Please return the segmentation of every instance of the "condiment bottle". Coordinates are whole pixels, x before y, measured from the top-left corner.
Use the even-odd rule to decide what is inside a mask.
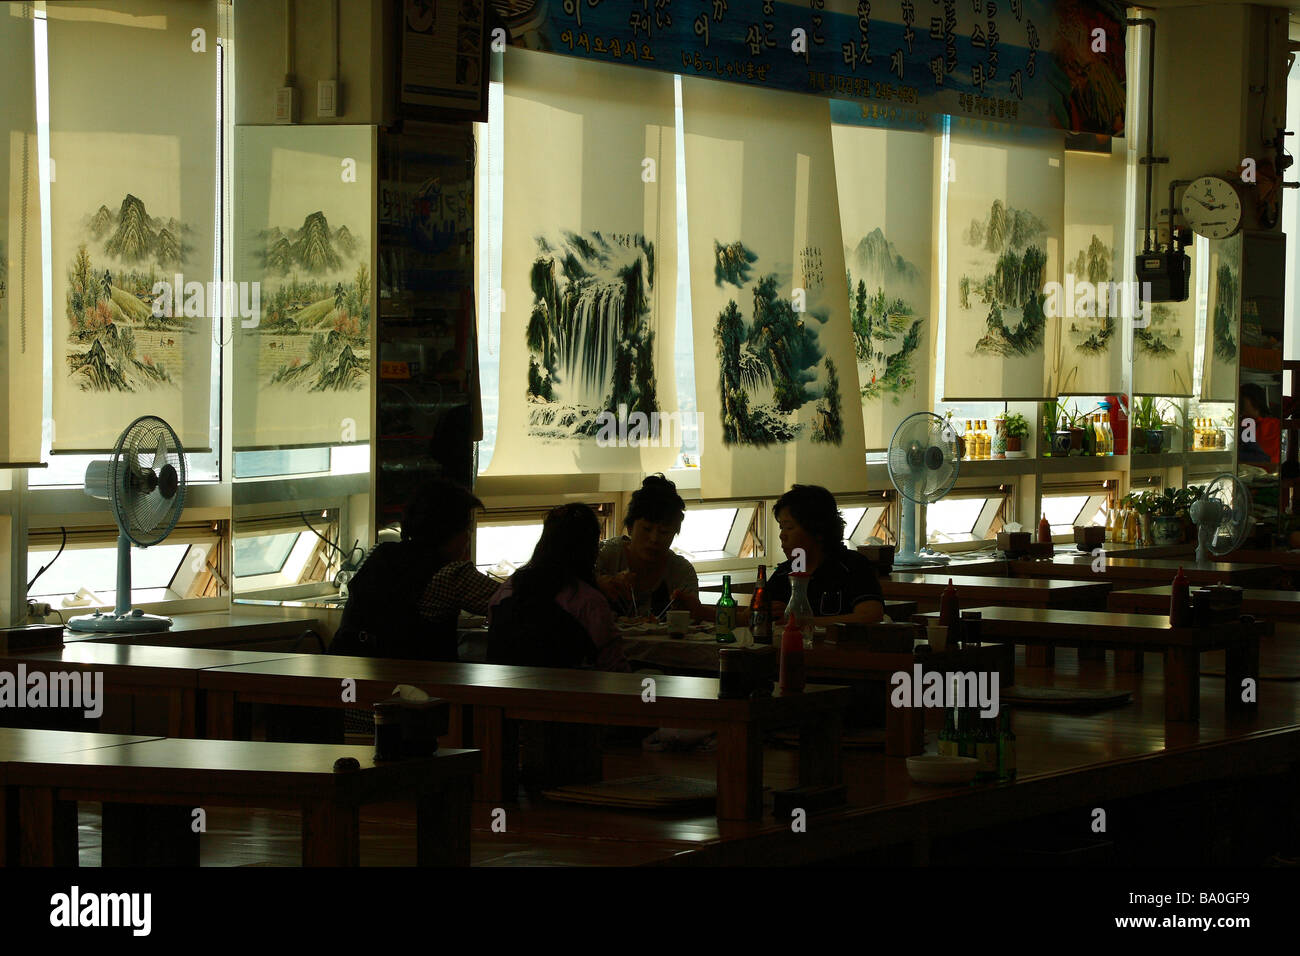
[[[1041,544],[1052,544],[1052,536],[1051,527],[1046,517],[1044,512],[1039,522],[1037,534],[1037,542]]]
[[[951,641],[960,618],[960,610],[957,593],[951,577],[941,596],[939,624],[949,628],[949,640]]]
[[[1181,565],[1177,574],[1173,581],[1171,589],[1170,622],[1172,627],[1191,627],[1191,608],[1189,583],[1184,574],[1183,568]]]
[[[805,666],[804,641],[802,630],[792,614],[787,620],[782,636],[779,666],[779,686],[782,694],[801,693],[805,684]]]

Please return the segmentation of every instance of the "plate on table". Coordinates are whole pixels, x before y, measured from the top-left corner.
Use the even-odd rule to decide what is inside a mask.
[[[974,780],[978,767],[978,762],[975,758],[928,754],[908,757],[906,761],[908,771],[914,781],[921,783],[938,784],[953,784],[966,783]]]

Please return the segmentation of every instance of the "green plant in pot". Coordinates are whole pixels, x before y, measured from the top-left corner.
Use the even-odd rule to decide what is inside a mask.
[[[1160,417],[1160,423],[1157,427],[1162,429],[1164,436],[1164,450],[1171,452],[1176,450],[1174,438],[1180,436],[1183,450],[1190,448],[1190,440],[1191,430],[1189,429],[1186,412],[1178,403],[1166,399],[1163,403],[1163,413]]]
[[[1030,434],[1030,426],[1024,416],[1018,413],[1011,413],[1006,416],[1004,426],[1006,434],[1006,454],[1008,458],[1024,458],[1026,453],[1023,444]]]
[[[1164,447],[1164,424],[1155,400],[1153,396],[1143,396],[1136,399],[1133,405],[1131,420],[1131,442],[1134,453],[1158,454]]]
[[[1123,499],[1123,503],[1138,513],[1139,519],[1139,543],[1146,544],[1152,543],[1152,512],[1158,495],[1151,491],[1143,491],[1129,494]]]
[[[1189,488],[1166,488],[1160,495],[1154,495],[1151,509],[1152,513],[1152,543],[1158,546],[1179,545],[1185,540],[1190,522],[1189,512],[1192,503],[1200,497],[1204,489],[1196,486]]]

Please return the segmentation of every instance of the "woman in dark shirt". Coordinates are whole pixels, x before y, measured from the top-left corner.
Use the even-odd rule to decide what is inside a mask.
[[[774,505],[773,514],[780,527],[780,540],[783,552],[793,557],[802,548],[805,571],[811,574],[807,595],[816,625],[827,625],[837,623],[871,624],[884,618],[883,597],[874,569],[865,557],[843,545],[844,522],[833,495],[824,487],[796,484]],[[782,615],[791,595],[790,575],[792,560],[788,559],[775,568],[768,585],[775,615]]]

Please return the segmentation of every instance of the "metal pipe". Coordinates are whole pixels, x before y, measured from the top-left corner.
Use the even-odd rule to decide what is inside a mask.
[[[1146,173],[1146,202],[1144,226],[1144,253],[1152,252],[1151,229],[1151,200],[1153,188],[1153,169],[1154,163],[1153,140],[1153,107],[1155,67],[1154,57],[1156,22],[1153,18],[1128,18],[1125,23],[1132,26],[1149,26],[1151,30],[1151,41],[1148,56],[1147,105],[1146,133],[1147,137]]]

